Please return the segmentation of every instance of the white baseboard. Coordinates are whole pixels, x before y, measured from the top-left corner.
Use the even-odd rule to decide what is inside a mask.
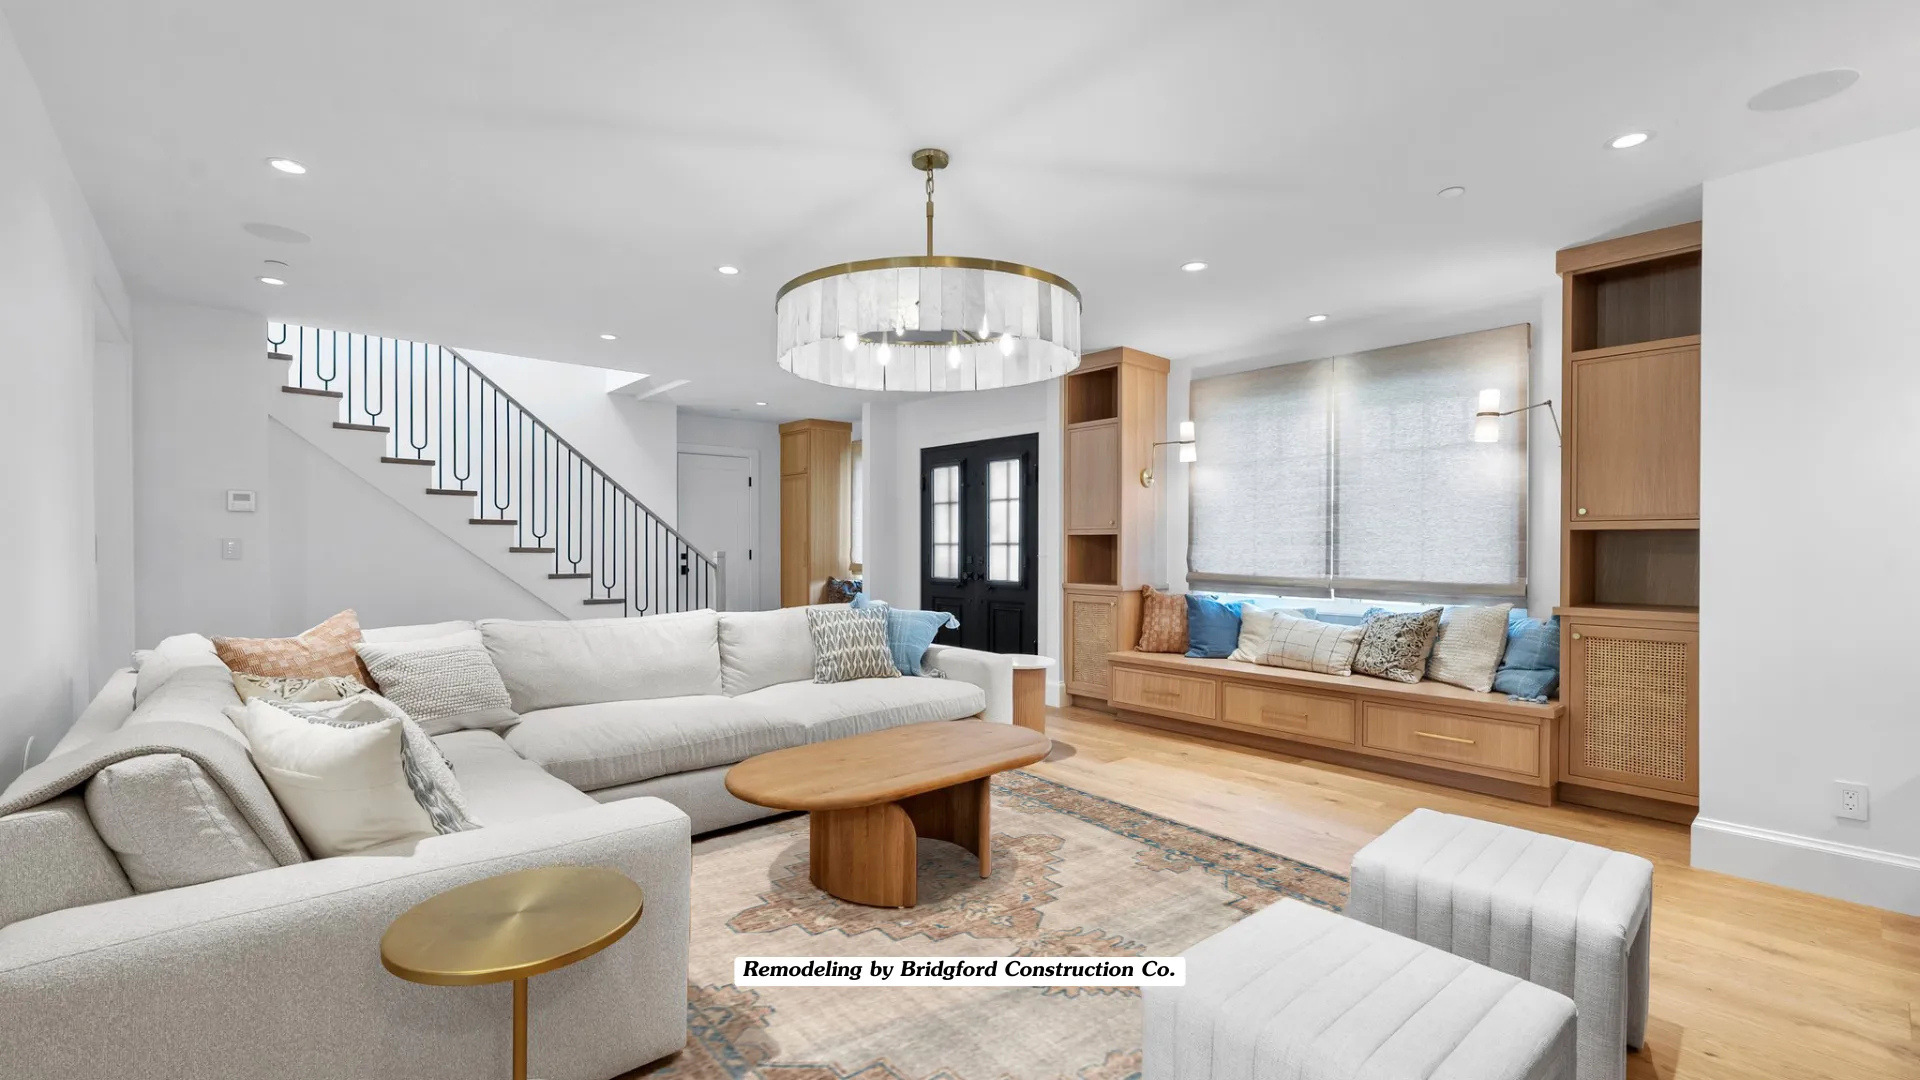
[[[1050,679],[1046,682],[1045,695],[1047,704],[1052,707],[1063,707],[1068,696],[1063,681]]]
[[[1691,864],[1696,868],[1719,872],[1911,915],[1920,915],[1920,858],[1708,818],[1696,818],[1692,826]]]

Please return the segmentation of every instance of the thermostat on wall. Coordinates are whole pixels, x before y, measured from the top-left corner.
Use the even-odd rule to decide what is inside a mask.
[[[248,490],[229,489],[226,493],[226,507],[229,512],[241,512],[250,513],[256,511],[256,497],[255,492]]]

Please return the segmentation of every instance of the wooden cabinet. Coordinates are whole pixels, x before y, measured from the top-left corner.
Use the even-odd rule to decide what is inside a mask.
[[[1576,356],[1572,365],[1570,454],[1575,528],[1603,523],[1697,521],[1699,515],[1700,397],[1699,347],[1697,343],[1675,348],[1608,350],[1608,356]]]
[[[1624,793],[1698,803],[1698,633],[1685,625],[1640,625],[1587,618],[1564,623],[1563,690],[1568,719],[1563,775]]]
[[[827,577],[848,578],[851,574],[851,423],[809,419],[781,425],[781,605],[791,607],[815,603]]]
[[[1065,527],[1068,532],[1103,532],[1118,529],[1120,509],[1120,422],[1114,419],[1070,427],[1066,431],[1066,459],[1068,467],[1064,483]]]
[[[1070,694],[1106,700],[1109,695],[1108,653],[1132,645],[1119,642],[1119,595],[1115,592],[1086,592],[1068,591],[1065,595],[1063,619],[1064,684]]]
[[[1224,725],[1275,736],[1340,746],[1352,746],[1356,740],[1355,705],[1353,701],[1243,683],[1227,682],[1220,687],[1220,722]]]
[[[1217,680],[1129,668],[1110,669],[1110,699],[1112,704],[1180,717],[1211,721],[1217,715]]]
[[[1369,702],[1364,706],[1362,743],[1368,748],[1412,760],[1465,769],[1491,776],[1506,774],[1532,779],[1550,775],[1552,764],[1543,752],[1545,746],[1539,726],[1423,709]]]

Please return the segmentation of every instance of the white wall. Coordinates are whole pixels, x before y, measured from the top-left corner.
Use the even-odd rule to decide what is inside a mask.
[[[0,622],[0,785],[18,774],[31,739],[33,760],[40,760],[95,690],[95,668],[114,646],[118,628],[97,620],[96,505],[94,386],[96,337],[122,335],[128,319],[125,291],[71,171],[5,20],[0,16],[0,364],[4,364],[5,393],[0,395],[0,429],[6,440],[6,467],[0,471],[0,497],[10,516],[0,535],[0,580],[4,580],[7,618]],[[108,566],[104,581],[116,581],[122,568]]]
[[[924,448],[1032,433],[1038,434],[1038,455],[1041,479],[1039,497],[1039,645],[1042,655],[1060,657],[1061,557],[1060,379],[1009,389],[924,397],[897,403],[869,403],[863,413],[864,444],[870,491],[865,579],[869,593],[879,598],[917,606],[920,596],[920,453]],[[1059,668],[1050,672],[1049,699],[1058,702]]]
[[[1702,354],[1701,813],[1692,830],[1694,865],[1920,915],[1920,704],[1910,616],[1920,605],[1920,565],[1915,538],[1920,491],[1920,266],[1912,257],[1920,233],[1920,129],[1716,180],[1705,185]],[[1833,816],[1834,780],[1869,783],[1871,821],[1853,822]],[[1811,588],[1840,594],[1814,616],[1782,598]]]
[[[753,560],[758,569],[758,605],[764,609],[777,608],[780,602],[779,563],[780,556],[779,431],[776,423],[725,418],[683,412],[678,419],[678,441],[681,446],[755,451],[760,462],[754,484],[759,493],[759,537]],[[729,560],[729,574],[739,572],[739,568]]]
[[[1535,402],[1551,398],[1561,412],[1561,295],[1557,285],[1546,285],[1536,294],[1418,323],[1370,322],[1353,328],[1330,326],[1326,335],[1313,334],[1287,349],[1266,356],[1204,366],[1175,360],[1169,375],[1167,431],[1175,433],[1179,421],[1188,419],[1189,385],[1193,379],[1392,346],[1521,323],[1531,324],[1530,397]],[[1559,602],[1561,449],[1553,421],[1544,408],[1529,413],[1528,590],[1526,605],[1531,613],[1544,617]],[[1166,582],[1176,591],[1187,588],[1188,468],[1173,461],[1166,447],[1156,465],[1162,493],[1161,534],[1155,543],[1164,560]],[[1552,281],[1552,253],[1543,253],[1543,278]]]

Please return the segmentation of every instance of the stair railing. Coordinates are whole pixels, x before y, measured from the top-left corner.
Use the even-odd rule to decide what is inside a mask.
[[[475,510],[470,527],[500,529],[513,554],[550,557],[549,578],[584,582],[584,604],[609,608],[604,614],[635,616],[724,606],[724,557],[707,556],[456,350],[443,346],[283,324],[268,325],[269,356],[290,362],[286,386],[340,396],[338,427],[383,433],[388,441],[382,463],[420,470],[428,495],[471,498]]]

